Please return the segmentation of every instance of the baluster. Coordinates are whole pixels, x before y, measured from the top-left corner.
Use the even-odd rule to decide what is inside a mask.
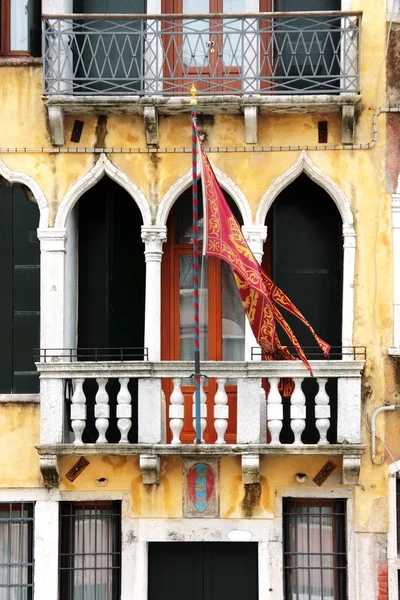
[[[121,435],[119,443],[124,444],[129,443],[128,436],[132,424],[131,417],[132,416],[131,395],[128,389],[129,378],[119,378],[120,388],[117,397],[117,425]]]
[[[75,379],[75,389],[72,397],[71,414],[71,426],[75,436],[74,443],[75,445],[79,445],[83,444],[82,435],[85,429],[87,416],[86,399],[83,388],[84,379]]]
[[[325,445],[329,443],[327,439],[327,432],[330,426],[331,409],[329,405],[330,399],[326,391],[325,386],[327,382],[327,378],[318,378],[317,381],[319,385],[319,389],[317,394],[315,397],[315,407],[316,427],[320,435],[318,445]]]
[[[108,378],[97,378],[98,388],[95,399],[96,400],[95,411],[95,425],[99,435],[95,443],[108,443],[105,435],[107,431],[109,424],[110,408],[108,404],[109,400],[108,394],[105,388],[108,381]]]
[[[170,397],[169,415],[170,423],[170,427],[173,436],[171,444],[181,444],[180,435],[183,427],[184,419],[184,397],[181,388],[182,378],[173,378],[172,380],[174,387]]]
[[[305,396],[302,389],[301,384],[303,382],[303,378],[293,378],[295,388],[292,394],[291,399],[290,415],[291,419],[291,428],[294,434],[295,439],[294,442],[295,445],[301,445],[302,443],[301,436],[305,428],[306,411],[305,400]]]
[[[216,381],[218,387],[214,399],[215,404],[214,409],[214,425],[217,436],[216,444],[226,444],[225,435],[228,425],[229,411],[228,400],[228,396],[225,390],[226,378],[217,378]]]
[[[207,421],[206,422],[207,414],[207,408],[206,403],[207,399],[206,394],[204,390],[204,377],[200,377],[200,417],[201,439],[201,443],[204,443],[204,439],[203,437],[204,431],[206,427]],[[196,405],[195,407],[196,390],[193,394],[193,405],[192,409],[193,423],[193,427],[196,432]]]
[[[279,436],[283,426],[283,410],[281,394],[278,389],[279,378],[273,377],[269,379],[270,388],[267,401],[267,419],[268,427],[271,437],[271,444],[280,444]]]

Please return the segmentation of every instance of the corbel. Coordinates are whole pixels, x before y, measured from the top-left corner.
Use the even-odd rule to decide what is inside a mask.
[[[244,109],[245,131],[245,140],[247,144],[258,144],[258,123],[257,118],[258,114],[258,110],[256,106],[245,106]]]
[[[58,146],[64,146],[64,118],[62,108],[59,106],[48,106],[48,113],[50,132],[51,140],[53,145]]]
[[[158,115],[155,106],[146,106],[143,111],[146,140],[148,146],[153,146],[158,145],[159,141],[158,124]]]
[[[360,465],[361,461],[360,457],[349,456],[343,455],[343,484],[357,485],[359,482]]]
[[[342,106],[342,144],[350,144],[354,143],[355,129],[355,105],[346,105],[346,104]]]
[[[60,483],[60,479],[58,463],[58,459],[57,455],[50,454],[48,455],[41,455],[39,458],[39,464],[41,473],[43,477],[44,483],[45,486],[50,488],[53,487],[58,487]]]
[[[142,475],[143,483],[147,485],[159,484],[160,480],[160,457],[156,455],[140,455],[139,463]]]
[[[242,454],[242,483],[247,484],[260,483],[260,463],[258,454]]]

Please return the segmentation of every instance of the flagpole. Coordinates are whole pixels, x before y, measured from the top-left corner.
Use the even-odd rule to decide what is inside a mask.
[[[196,88],[194,83],[190,90],[192,96],[191,101],[192,141],[192,197],[193,219],[193,273],[194,295],[194,350],[195,372],[195,428],[196,436],[195,443],[200,444],[202,439],[201,428],[201,417],[200,410],[201,406],[200,385],[200,345],[199,322],[199,257],[198,234],[198,193],[197,170],[197,146],[196,123],[196,111],[197,107]]]

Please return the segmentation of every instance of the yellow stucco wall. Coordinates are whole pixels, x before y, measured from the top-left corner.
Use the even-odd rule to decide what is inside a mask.
[[[339,186],[349,203],[354,217],[357,236],[353,344],[367,346],[367,360],[364,378],[362,440],[367,447],[362,463],[360,485],[356,490],[356,523],[361,528],[372,529],[386,526],[387,468],[371,465],[366,418],[392,394],[398,384],[397,372],[386,351],[392,344],[393,331],[391,229],[391,196],[386,192],[385,173],[385,116],[381,115],[378,122],[379,138],[374,150],[309,151],[308,156],[321,171]],[[73,485],[62,479],[62,490],[99,490],[95,480],[103,476],[108,479],[107,490],[131,490],[133,513],[138,516],[181,516],[182,470],[179,458],[162,459],[162,485],[149,491],[142,486],[137,458],[91,457],[89,466]],[[0,148],[49,148],[51,144],[48,130],[47,115],[42,98],[42,70],[40,66],[24,67],[1,66],[0,71]],[[356,143],[371,142],[372,118],[376,105],[385,105],[385,84],[384,57],[386,26],[386,3],[382,0],[353,0],[353,9],[363,10],[361,65],[362,100],[357,120]],[[39,485],[38,458],[33,446],[38,440],[38,407],[25,405],[0,407],[2,473],[0,485]],[[0,158],[8,168],[31,176],[43,190],[49,209],[49,226],[53,225],[57,209],[68,190],[92,168],[99,156],[92,153],[68,154],[0,152]],[[216,166],[233,180],[247,198],[254,218],[260,201],[272,183],[297,161],[299,150],[249,154],[213,153],[210,157]],[[77,114],[65,118],[65,146],[84,149],[96,146],[146,148],[146,143],[142,116],[109,115],[100,128],[98,116]],[[172,185],[190,169],[190,154],[113,154],[109,153],[110,160],[140,188],[149,201],[154,216],[159,202]],[[259,146],[317,145],[317,122],[326,119],[329,125],[329,144],[339,144],[341,139],[341,121],[339,115],[302,114],[298,115],[261,115],[258,120]],[[262,458],[262,495],[253,516],[271,517],[274,491],[278,488],[299,485],[292,479],[295,472],[316,473],[327,457],[275,458]],[[224,458],[221,462],[221,515],[234,518],[243,513],[243,491],[239,459]],[[210,146],[244,146],[244,121],[241,115],[222,115],[200,120]],[[190,147],[190,119],[188,114],[159,117],[159,147]],[[387,443],[396,457],[400,455],[396,447],[400,416],[390,415]],[[79,145],[69,141],[75,117],[85,122]],[[76,456],[61,459],[62,475],[76,462]],[[379,436],[384,436],[384,416],[377,423]]]
[[[41,485],[41,477],[39,467],[39,457],[34,446],[39,440],[39,404],[23,404],[5,403],[0,405],[0,488],[19,487],[35,487]]]

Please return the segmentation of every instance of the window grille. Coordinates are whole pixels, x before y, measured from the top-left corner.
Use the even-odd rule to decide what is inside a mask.
[[[346,600],[346,567],[347,563],[346,554],[345,527],[345,501],[335,501],[308,499],[283,499],[284,555],[285,591],[285,600]]]
[[[0,503],[0,600],[31,600],[33,595],[33,503]]]
[[[120,596],[121,542],[121,502],[99,502],[89,502],[61,503],[60,510],[60,600],[118,600]]]

